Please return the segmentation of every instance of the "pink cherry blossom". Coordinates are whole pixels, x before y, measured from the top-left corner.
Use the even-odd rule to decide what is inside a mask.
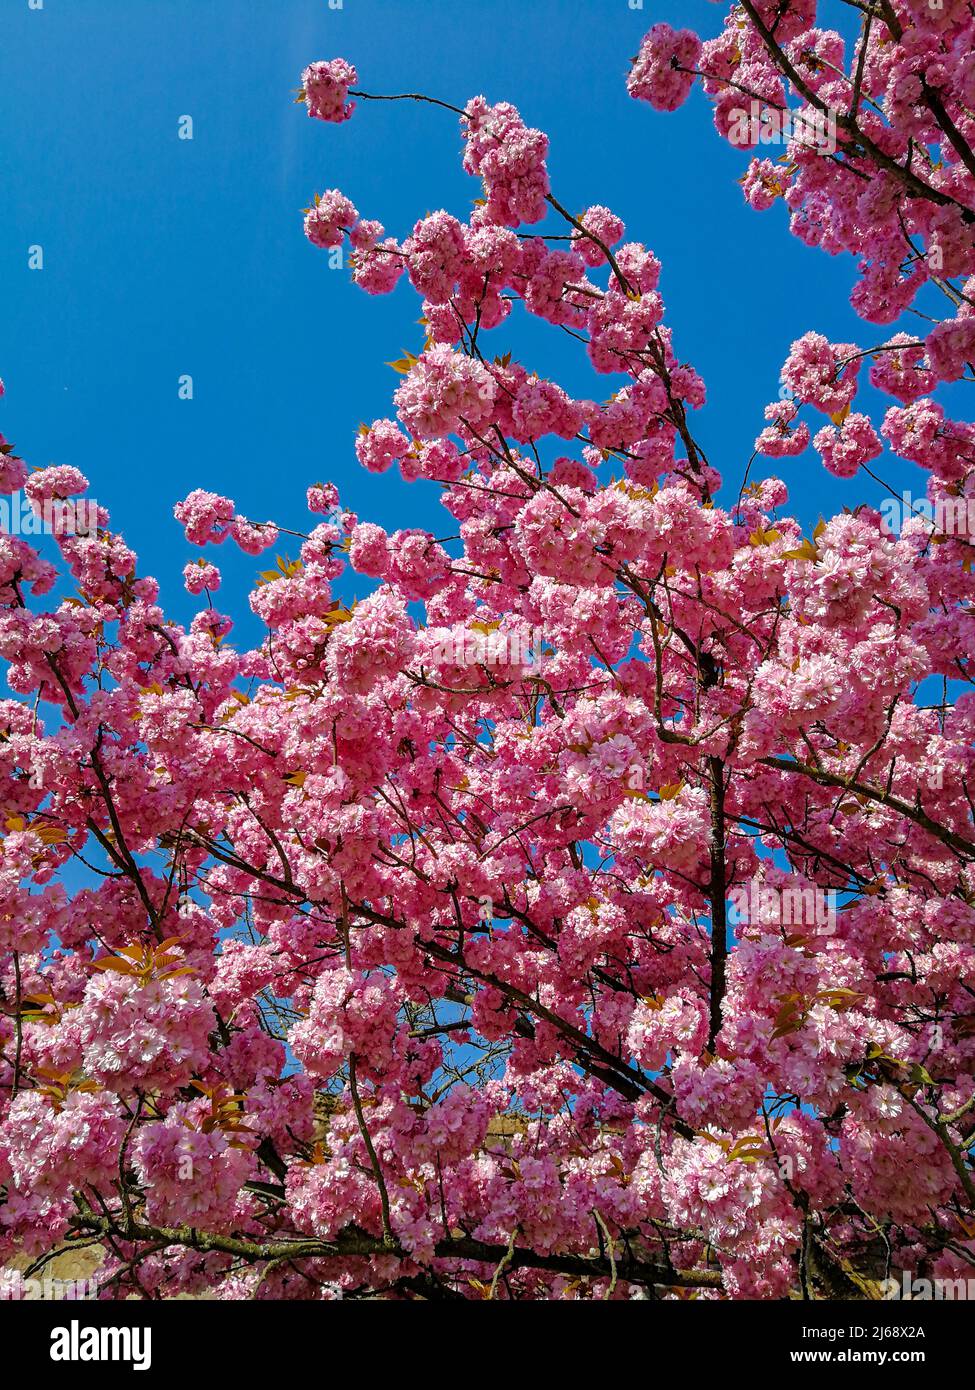
[[[358,77],[355,67],[342,58],[314,62],[302,72],[302,89],[309,116],[328,122],[340,123],[350,118],[356,103],[347,101],[349,89],[357,83]]]
[[[462,166],[485,185],[475,208],[416,204],[393,236],[331,188],[305,217],[311,241],[347,251],[352,284],[372,296],[400,286],[424,328],[423,347],[376,350],[377,418],[341,426],[378,506],[360,518],[313,466],[263,521],[201,484],[174,511],[189,544],[238,546],[224,579],[205,554],[185,566],[187,622],[98,506],[89,529],[0,535],[0,1254],[45,1259],[67,1240],[104,1246],[106,1288],[120,1298],[177,1298],[833,1299],[857,1296],[882,1267],[963,1277],[975,1255],[975,699],[972,682],[975,425],[964,417],[975,318],[972,6],[892,0],[840,33],[813,0],[747,0],[710,39],[658,23],[642,41],[629,92],[671,112],[699,85],[719,135],[739,147],[746,202],[849,270],[860,341],[834,342],[803,317],[749,459],[734,458],[668,303],[660,260],[601,202],[575,213],[550,181],[548,139],[506,102],[363,93],[346,59],[311,64],[302,80],[309,115],[336,124],[350,116],[352,89],[377,122],[416,99],[418,118],[461,112]],[[2,441],[0,483],[43,513],[84,494],[88,481],[70,464],[30,472]],[[393,468],[440,504],[439,521],[389,526]],[[830,151],[774,121],[839,111]],[[345,303],[319,279],[311,308],[341,348]],[[843,482],[849,506],[832,512],[820,467]],[[749,282],[739,255],[734,268],[744,324]],[[762,120],[738,140],[746,95]],[[803,289],[775,282],[792,311]]]

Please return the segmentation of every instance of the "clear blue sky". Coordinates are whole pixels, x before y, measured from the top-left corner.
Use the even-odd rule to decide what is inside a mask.
[[[356,63],[365,91],[428,91],[461,105],[472,94],[510,100],[551,138],[550,172],[558,199],[573,209],[606,202],[664,262],[663,289],[679,355],[695,364],[709,384],[709,406],[693,422],[704,445],[735,491],[791,341],[808,328],[867,346],[886,335],[857,320],[847,301],[855,264],[805,248],[788,234],[784,208],[759,215],[747,208],[737,181],[747,161],[714,135],[708,105],[698,92],[676,115],[662,115],[625,95],[627,63],[655,18],[716,32],[724,7],[697,0],[647,0],[642,11],[621,0],[351,0],[334,11],[325,0],[45,0],[41,11],[22,0],[4,0],[0,9],[0,263],[4,300],[0,324],[1,428],[31,463],[77,465],[162,589],[168,611],[185,620],[196,606],[181,589],[180,570],[195,555],[172,517],[172,505],[196,485],[229,493],[247,515],[305,529],[304,489],[318,479],[338,482],[346,505],[386,526],[446,524],[433,487],[360,470],[352,449],[357,423],[387,414],[397,378],[383,363],[422,342],[418,299],[406,283],[390,298],[368,298],[303,239],[300,212],[315,191],[337,185],[392,234],[405,236],[418,216],[442,206],[464,217],[480,188],[460,170],[458,125],[452,114],[410,104],[360,104],[351,123],[336,127],[310,121],[292,99],[307,61],[341,55]],[[579,393],[605,398],[615,379],[596,379],[562,336],[521,316],[486,340]],[[873,484],[830,480],[810,454],[798,462],[760,460],[757,475],[782,471],[803,518],[882,496]],[[226,546],[212,555],[225,571],[220,606],[239,615],[243,605],[225,591],[252,578],[261,565]],[[28,246],[43,245],[44,271],[28,270]],[[193,376],[194,400],[178,400],[178,378]],[[177,139],[183,115],[193,117],[194,140]],[[891,481],[908,483],[908,470],[885,466]]]

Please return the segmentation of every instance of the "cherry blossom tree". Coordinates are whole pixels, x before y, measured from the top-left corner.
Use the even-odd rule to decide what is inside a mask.
[[[455,535],[385,530],[344,510],[333,484],[309,487],[314,526],[262,573],[248,600],[267,637],[246,651],[213,601],[221,574],[207,557],[186,566],[186,587],[202,604],[188,628],[166,618],[157,586],[99,508],[77,525],[87,480],[67,466],[31,472],[3,442],[0,486],[25,491],[54,541],[0,537],[0,647],[11,697],[0,701],[4,836],[0,856],[0,1254],[43,1264],[66,1244],[101,1244],[105,1297],[216,1291],[221,1298],[857,1298],[904,1268],[955,1279],[975,1267],[975,793],[971,535],[957,522],[975,493],[975,425],[948,416],[944,386],[975,377],[975,18],[968,0],[850,0],[857,36],[817,27],[816,0],[741,0],[715,40],[658,23],[646,36],[628,79],[632,96],[670,111],[700,84],[723,137],[758,150],[743,176],[744,195],[757,210],[785,201],[796,236],[860,258],[852,304],[871,329],[861,346],[808,332],[794,344],[752,460],[707,458],[691,423],[706,391],[666,321],[658,260],[604,205],[572,214],[549,185],[546,137],[508,104],[365,92],[348,60],[312,63],[298,94],[310,117],[340,125],[375,101],[425,101],[431,120],[458,120],[466,169],[483,187],[467,221],[440,209],[397,240],[335,188],[316,195],[304,228],[315,247],[349,247],[355,284],[376,295],[407,281],[422,299],[427,344],[402,358],[389,416],[361,428],[354,450],[365,469],[435,482]],[[822,520],[809,535],[789,513],[786,481],[738,482],[759,457],[790,461],[812,447],[833,475],[867,474],[885,449],[926,472],[929,507],[894,527],[871,505]],[[505,349],[505,323],[521,313],[543,320],[588,358],[598,399],[580,399]],[[198,489],[175,509],[192,545],[284,549],[283,527],[238,516],[232,500]],[[857,408],[864,370],[891,403],[880,420]],[[376,582],[356,605],[340,598],[348,570]],[[788,118],[791,135],[775,161],[760,151]]]

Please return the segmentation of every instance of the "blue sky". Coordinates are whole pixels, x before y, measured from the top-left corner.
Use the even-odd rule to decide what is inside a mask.
[[[405,282],[392,297],[368,298],[302,236],[300,212],[315,191],[337,186],[401,237],[423,213],[443,206],[463,217],[480,190],[461,170],[459,128],[452,114],[411,104],[360,104],[351,122],[337,127],[311,121],[292,100],[306,62],[341,55],[353,61],[368,92],[425,91],[461,105],[475,93],[512,101],[551,137],[550,171],[556,196],[571,209],[607,203],[664,262],[662,286],[678,354],[702,371],[710,398],[694,429],[735,493],[791,340],[810,328],[869,347],[887,334],[857,320],[848,303],[855,263],[806,248],[788,233],[784,209],[752,213],[736,181],[747,160],[714,135],[708,104],[698,92],[676,115],[659,114],[625,95],[627,65],[649,24],[660,18],[716,33],[724,8],[701,0],[648,0],[640,11],[619,0],[348,0],[337,10],[322,0],[46,0],[3,0],[0,16],[0,164],[5,210],[0,226],[0,370],[9,392],[0,406],[0,427],[30,463],[79,466],[148,571],[160,579],[167,611],[185,621],[196,608],[181,586],[181,567],[200,552],[185,543],[171,507],[195,485],[231,494],[244,514],[305,530],[304,490],[311,481],[332,480],[362,519],[445,530],[435,487],[365,474],[352,453],[358,423],[388,414],[397,378],[383,363],[422,343],[419,300]],[[595,377],[563,336],[520,315],[485,340],[577,393],[603,399],[618,382]],[[798,462],[761,460],[753,477],[781,471],[803,519],[883,496],[873,483],[831,480],[811,453]],[[261,565],[226,546],[210,553],[225,573],[219,606],[240,616],[243,594]],[[890,481],[924,491],[907,469],[884,464]],[[43,246],[44,270],[28,269],[28,247]],[[194,399],[178,399],[182,374],[193,376]],[[180,117],[193,117],[193,141],[178,139]],[[257,624],[244,619],[239,639],[256,640]]]

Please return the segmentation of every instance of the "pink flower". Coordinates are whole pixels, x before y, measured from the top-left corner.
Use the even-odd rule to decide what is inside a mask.
[[[415,363],[394,396],[399,416],[409,431],[423,439],[433,439],[460,432],[466,427],[477,429],[488,417],[497,393],[497,382],[487,369],[472,359],[443,346],[434,346],[424,353]]]
[[[516,108],[505,101],[491,107],[482,95],[469,101],[462,122],[462,128],[467,144],[463,165],[468,172],[483,177],[487,196],[486,214],[490,220],[512,227],[540,221],[546,215],[545,199],[550,187],[545,161],[548,149],[548,138],[543,132],[525,126]]]
[[[757,158],[752,160],[742,181],[745,198],[755,210],[762,211],[772,207],[778,198],[785,196],[789,186],[789,175],[781,168],[768,159]]]
[[[88,1184],[110,1184],[118,1173],[118,1150],[126,1124],[117,1100],[108,1093],[70,1092],[60,1105],[37,1090],[20,1094],[12,1103],[0,1128],[0,1164],[5,1162],[14,1185],[22,1192],[57,1194],[82,1189]]]
[[[309,116],[329,122],[338,123],[349,119],[356,103],[347,101],[349,89],[357,83],[358,77],[355,67],[342,58],[328,61],[318,61],[307,67],[302,74],[302,87]]]
[[[627,1036],[627,1045],[643,1066],[650,1070],[659,1070],[669,1053],[679,1051],[695,1055],[702,1047],[706,1029],[706,1020],[699,1000],[680,995],[674,995],[662,1001],[640,1002],[634,1011]]]
[[[871,384],[876,388],[908,404],[934,390],[937,383],[936,375],[928,368],[925,358],[925,346],[907,334],[900,333],[893,336],[874,357],[869,374]]]
[[[432,304],[442,304],[449,300],[465,265],[466,250],[463,232],[459,221],[443,211],[429,215],[417,223],[412,234],[403,247],[411,283]]]
[[[147,1192],[146,1217],[159,1225],[182,1225],[220,1230],[230,1224],[240,1189],[257,1167],[252,1153],[234,1145],[233,1131],[226,1135],[217,1127],[208,1130],[196,1128],[207,1121],[202,1102],[172,1105],[164,1121],[148,1123],[137,1133],[132,1153],[138,1175]]]
[[[968,316],[959,315],[936,326],[928,336],[926,343],[928,360],[932,371],[939,380],[955,381],[961,378],[966,370],[975,371],[975,314],[969,312]]]
[[[223,542],[229,533],[229,528],[234,516],[234,503],[229,499],[197,488],[174,507],[174,516],[184,527],[187,540],[196,545]]]
[[[611,248],[624,237],[625,229],[622,220],[604,206],[596,205],[587,209],[579,218],[584,227],[591,232],[606,246]],[[577,232],[572,235],[576,250],[587,266],[594,268],[606,263],[606,256],[598,244],[592,238]]]
[[[826,414],[838,413],[849,407],[856,394],[858,376],[862,360],[853,344],[830,344],[822,334],[808,333],[793,343],[789,357],[782,369],[782,380],[794,393],[800,402],[814,405]]]
[[[701,41],[693,31],[685,29],[675,31],[668,23],[658,23],[651,28],[645,36],[627,79],[627,89],[632,97],[650,102],[657,110],[673,111],[684,102],[694,81],[694,73],[701,48]]]
[[[368,1070],[376,1071],[390,1058],[396,1029],[397,993],[390,980],[381,973],[370,975],[338,968],[322,974],[316,986],[308,1018],[292,1029],[289,1040],[293,1051],[315,1075],[324,1078],[331,1076],[353,1050]]]
[[[228,529],[230,535],[244,553],[255,556],[274,545],[278,541],[279,532],[272,523],[253,523],[241,516],[235,514]]]
[[[41,503],[57,499],[62,499],[87,491],[89,484],[87,478],[76,469],[66,465],[56,465],[45,468],[33,473],[25,484],[25,492],[32,502]]]
[[[212,564],[199,560],[185,566],[183,571],[185,586],[189,593],[197,596],[208,590],[214,592],[220,588],[221,578],[219,569]]]
[[[410,440],[399,429],[393,420],[384,419],[374,422],[372,426],[359,434],[356,441],[355,450],[360,463],[369,471],[375,473],[384,472],[394,463],[405,457],[410,447]]]
[[[406,266],[404,254],[394,238],[389,237],[356,251],[354,261],[353,280],[360,288],[373,295],[390,293],[396,286]]]
[[[339,494],[337,488],[332,484],[315,484],[307,490],[307,502],[308,508],[311,512],[327,515],[333,512],[339,505]]]
[[[852,478],[862,466],[882,454],[882,445],[868,417],[861,414],[852,414],[847,417],[840,426],[828,426],[819,431],[812,442],[822,456],[825,467],[837,477]]]
[[[16,492],[23,487],[29,476],[29,471],[25,462],[11,453],[5,439],[0,435],[0,493],[9,495]]]
[[[352,228],[359,216],[353,204],[338,189],[329,189],[322,196],[316,195],[314,205],[307,211],[304,221],[305,235],[313,245],[324,248],[336,247],[342,244],[343,232]]]
[[[765,407],[765,418],[771,422],[760,434],[755,442],[755,451],[769,457],[794,457],[804,452],[810,442],[810,431],[805,422],[796,422],[798,408],[792,401],[777,401]]]
[[[87,987],[78,1016],[85,1071],[106,1087],[131,1096],[134,1088],[171,1090],[204,1066],[208,1048],[208,1036],[214,1025],[214,1015],[197,980],[181,977],[152,981],[144,985],[131,977],[105,973],[96,976]]]
[[[383,578],[386,574],[389,562],[388,539],[383,529],[371,523],[358,523],[351,532],[350,563],[356,571],[378,578]]]

